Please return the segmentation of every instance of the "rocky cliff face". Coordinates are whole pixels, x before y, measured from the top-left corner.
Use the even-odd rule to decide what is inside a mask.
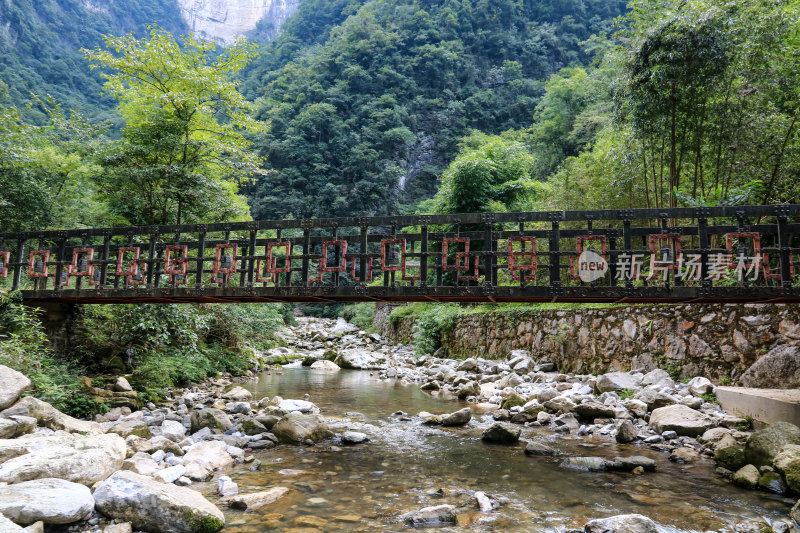
[[[299,0],[178,0],[181,13],[192,32],[199,37],[218,41],[224,44],[230,44],[238,37],[254,30],[259,24],[270,33],[274,34],[291,14],[296,10]]]

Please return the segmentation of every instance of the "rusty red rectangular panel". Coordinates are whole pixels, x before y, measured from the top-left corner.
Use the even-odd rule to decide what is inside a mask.
[[[513,280],[518,281],[522,278],[526,281],[534,281],[537,268],[537,260],[536,237],[513,237],[508,239],[508,269],[511,273]],[[531,251],[513,251],[513,244],[516,242],[521,242],[523,247],[526,242],[531,243]],[[530,257],[530,265],[517,265],[516,260],[522,257]],[[531,272],[528,274],[518,274],[518,272]]]
[[[28,278],[47,278],[49,275],[49,261],[51,253],[49,250],[32,250],[29,255],[29,259]],[[35,272],[35,267],[36,257],[42,257],[43,268],[42,272],[38,273]]]

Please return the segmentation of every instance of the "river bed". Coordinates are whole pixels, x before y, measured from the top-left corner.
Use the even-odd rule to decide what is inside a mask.
[[[719,531],[747,518],[784,519],[793,501],[770,493],[737,489],[715,473],[713,461],[688,466],[668,462],[668,454],[635,444],[617,445],[610,437],[557,436],[547,428],[523,428],[522,439],[539,439],[568,456],[597,456],[607,458],[640,454],[657,460],[657,471],[646,474],[581,472],[559,468],[560,458],[528,457],[523,454],[524,444],[513,446],[486,445],[480,439],[481,430],[491,425],[491,417],[479,414],[464,428],[431,428],[411,419],[420,411],[451,412],[468,405],[455,399],[428,394],[397,380],[380,380],[369,371],[320,371],[291,366],[265,373],[248,385],[256,400],[265,397],[304,398],[316,403],[334,430],[351,429],[369,434],[371,443],[352,446],[334,446],[324,442],[312,447],[284,446],[254,454],[264,463],[258,472],[250,472],[245,464],[228,473],[239,486],[240,493],[254,492],[281,485],[292,489],[286,496],[255,514],[226,510],[229,533],[253,533],[263,531],[307,532],[350,531],[395,532],[410,529],[397,519],[402,513],[432,505],[453,504],[464,510],[459,516],[459,525],[441,528],[445,531],[559,531],[580,527],[590,519],[637,512],[657,521],[664,531]],[[491,514],[479,514],[472,498],[473,491],[482,491],[504,502]],[[206,485],[203,491],[213,502],[216,498],[213,484]]]

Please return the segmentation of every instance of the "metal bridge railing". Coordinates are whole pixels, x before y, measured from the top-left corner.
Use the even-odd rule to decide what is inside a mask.
[[[129,227],[0,234],[0,286],[22,291],[25,300],[95,303],[152,302],[298,301],[464,301],[795,302],[800,300],[794,281],[800,247],[800,205],[500,213],[264,221],[197,225]]]

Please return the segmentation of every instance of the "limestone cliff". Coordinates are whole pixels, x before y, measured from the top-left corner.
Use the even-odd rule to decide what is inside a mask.
[[[218,41],[224,44],[231,44],[237,36],[241,36],[256,29],[257,25],[266,29],[273,34],[297,8],[299,0],[177,0],[183,17],[192,32],[199,37]]]

